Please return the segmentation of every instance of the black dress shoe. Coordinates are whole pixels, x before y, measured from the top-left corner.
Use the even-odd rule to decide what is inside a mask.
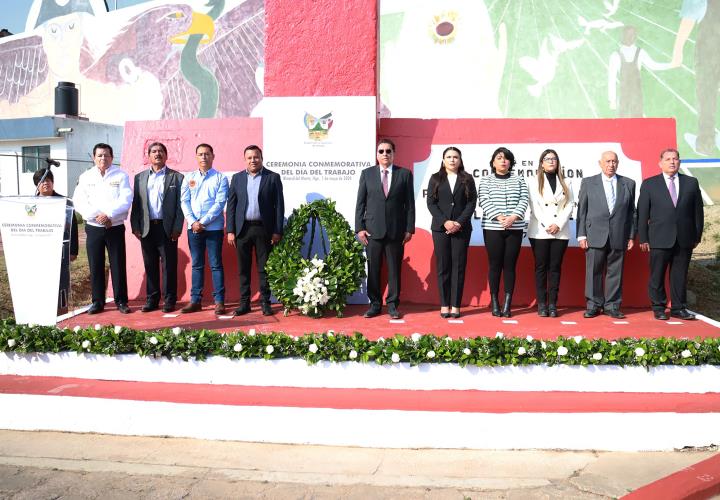
[[[558,316],[558,311],[556,306],[552,305],[551,304],[548,308],[548,313],[549,317],[553,318],[557,318]]]
[[[618,309],[608,309],[610,310],[605,310],[605,314],[615,319],[625,319],[626,316]]]
[[[682,310],[672,311],[671,309],[671,317],[690,321],[696,319],[695,315],[691,313],[685,309],[680,309]]]
[[[450,312],[450,317],[454,319],[457,319],[461,317],[461,313],[459,312],[452,312],[451,314]]]
[[[251,311],[250,305],[248,304],[241,304],[239,307],[234,310],[234,315],[237,316],[245,315]]]
[[[654,317],[657,320],[668,320],[668,317],[665,311],[655,310],[657,311],[653,311]]]
[[[401,314],[394,305],[388,305],[388,315],[389,315],[391,319],[399,319],[401,318]]]
[[[549,315],[549,311],[547,307],[547,306],[541,304],[541,305],[538,306],[538,315],[541,317],[548,317]]]
[[[268,303],[264,303],[261,305],[262,313],[265,316],[272,316],[274,313],[270,304]]]
[[[129,314],[131,313],[131,309],[129,308],[127,304],[123,303],[117,305],[117,310],[122,314]]]
[[[446,319],[450,318],[451,314],[448,312],[440,312],[440,317],[444,319]]]
[[[597,308],[590,308],[585,311],[583,315],[584,318],[593,318],[597,316],[601,313],[601,310]]]
[[[88,308],[87,314],[96,314],[100,313],[104,311],[104,305],[101,305],[103,304],[97,302],[93,302],[89,309]]]
[[[364,314],[365,319],[366,318],[370,318],[378,316],[381,314],[381,307],[376,305],[372,305]]]
[[[142,306],[141,311],[142,312],[144,313],[154,311],[158,309],[159,309],[159,305],[155,303],[147,303]]]
[[[176,304],[174,303],[165,303],[163,306],[162,310],[164,313],[168,313],[173,312],[176,308]]]

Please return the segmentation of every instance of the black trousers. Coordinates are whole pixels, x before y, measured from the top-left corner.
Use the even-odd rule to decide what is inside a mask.
[[[105,304],[105,292],[106,288],[105,277],[105,248],[108,253],[113,290],[115,304],[126,304],[128,300],[126,264],[125,226],[121,224],[110,228],[98,227],[86,224],[86,245],[91,281],[93,303]]]
[[[401,287],[401,267],[404,254],[404,246],[401,239],[396,240],[387,238],[381,239],[369,239],[366,248],[368,274],[367,281],[367,293],[371,304],[379,306],[382,304],[382,295],[380,281],[380,276],[383,260],[387,260],[388,293],[385,300],[386,304],[393,304],[398,307]]]
[[[260,296],[261,303],[270,304],[270,289],[268,284],[265,266],[272,247],[271,237],[261,224],[250,224],[246,222],[241,231],[236,237],[236,250],[238,261],[240,304],[250,304],[250,295],[252,260],[252,253],[254,248],[258,272]]]
[[[692,248],[681,248],[676,244],[670,249],[650,248],[650,275],[648,287],[650,299],[654,310],[664,311],[667,304],[667,296],[665,286],[665,276],[669,265],[670,270],[669,274],[671,301],[671,311],[678,311],[687,307],[687,275],[692,253]]]
[[[561,269],[563,257],[568,246],[568,240],[562,239],[543,239],[529,238],[534,255],[535,265],[535,278],[537,303],[542,305],[551,304],[556,305],[558,297],[559,287],[561,276]]]
[[[523,234],[523,230],[483,230],[484,240],[489,262],[488,279],[491,294],[499,294],[500,279],[502,274],[505,293],[513,294],[514,290],[516,266],[519,255]]]
[[[432,231],[432,233],[438,278],[438,284],[441,306],[459,308],[462,300],[467,259],[467,254],[470,237],[470,232],[462,232],[449,235],[442,231]]]
[[[174,305],[177,300],[177,279],[178,241],[172,241],[166,234],[162,223],[151,222],[148,235],[141,239],[141,247],[146,277],[146,287],[147,303],[156,305],[160,302],[161,278],[160,268],[162,264],[162,294],[165,304]]]

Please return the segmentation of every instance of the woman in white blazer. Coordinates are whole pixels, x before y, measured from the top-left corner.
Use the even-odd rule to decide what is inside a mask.
[[[558,154],[554,149],[546,149],[540,156],[536,181],[528,182],[529,188],[531,215],[528,230],[528,236],[534,253],[536,290],[539,317],[558,317],[557,302],[563,257],[568,245],[569,233],[569,222],[574,203],[573,195],[570,184],[565,182]]]

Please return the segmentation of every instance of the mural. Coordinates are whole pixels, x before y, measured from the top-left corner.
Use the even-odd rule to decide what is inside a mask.
[[[128,120],[216,118],[251,115],[262,99],[262,86],[258,85],[256,75],[262,75],[264,50],[264,4],[262,0],[152,1],[107,13],[103,0],[35,0],[28,15],[25,33],[0,39],[0,116],[7,118],[53,115],[54,111],[54,89],[59,81],[72,81],[80,88],[80,111],[94,121],[122,125]]]
[[[642,0],[579,0],[571,2],[508,0],[380,0],[380,90],[383,116],[425,118],[464,118],[469,117],[546,118],[674,117],[677,122],[677,143],[684,158],[720,157],[717,109],[720,72],[720,0],[667,0],[659,3]]]

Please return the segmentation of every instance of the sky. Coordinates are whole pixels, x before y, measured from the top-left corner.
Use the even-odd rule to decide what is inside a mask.
[[[0,28],[6,28],[15,35],[24,31],[27,15],[34,0],[2,0],[3,13],[0,16]],[[105,0],[110,10],[120,9],[148,1],[149,0]]]

